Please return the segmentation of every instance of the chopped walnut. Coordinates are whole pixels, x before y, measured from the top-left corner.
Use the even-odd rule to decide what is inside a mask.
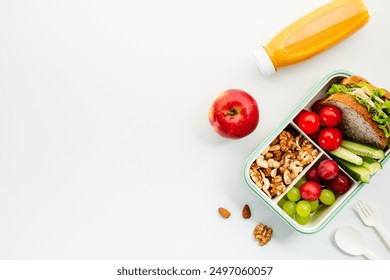
[[[318,150],[315,148],[313,146],[309,141],[305,139],[301,144],[301,148],[298,153],[297,158],[303,165],[307,165],[307,164],[311,163],[318,154]]]
[[[301,173],[303,169],[303,163],[298,160],[294,160],[290,163],[289,164],[289,168],[288,168],[291,172],[290,178],[294,179],[295,178],[299,175],[300,171]]]
[[[280,150],[275,151],[273,153],[273,157],[276,161],[280,162],[282,158],[283,152]]]
[[[286,185],[290,185],[292,182],[291,174],[289,170],[285,170],[283,173],[283,180]]]
[[[287,187],[283,184],[281,184],[277,186],[276,189],[276,195],[278,196],[285,192],[286,188]]]
[[[251,165],[250,174],[249,174],[253,182],[260,188],[262,187],[263,183],[260,171],[259,172],[258,167],[255,163]]]
[[[279,138],[281,150],[286,152],[287,151],[294,149],[296,145],[295,144],[295,139],[291,133],[287,131],[282,131],[278,138]]]
[[[286,189],[286,187],[284,183],[281,175],[277,175],[271,179],[271,186],[270,193],[274,195],[272,196],[279,195]]]
[[[256,240],[257,242],[258,240],[259,245],[262,246],[266,245],[271,239],[273,234],[273,229],[270,227],[261,223],[255,227],[255,228],[253,233]]]
[[[283,180],[281,175],[276,175],[278,176],[273,177],[271,181],[271,187],[275,187],[281,184],[283,184]]]
[[[269,168],[263,168],[262,171],[265,177],[272,177],[272,173],[271,175],[273,169]]]

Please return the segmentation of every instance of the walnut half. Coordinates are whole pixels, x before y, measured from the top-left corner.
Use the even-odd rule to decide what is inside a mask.
[[[266,245],[271,239],[273,234],[273,229],[270,227],[261,223],[255,227],[255,228],[253,233],[256,240],[257,242],[258,240],[259,245],[262,246]]]

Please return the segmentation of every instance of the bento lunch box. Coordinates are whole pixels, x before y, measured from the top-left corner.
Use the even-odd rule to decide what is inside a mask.
[[[282,219],[295,230],[301,233],[308,234],[316,233],[325,227],[337,214],[361,189],[365,183],[352,178],[344,169],[340,167],[340,172],[343,172],[349,179],[351,183],[351,187],[347,192],[340,194],[335,194],[336,200],[332,205],[325,205],[320,203],[319,207],[315,212],[310,214],[310,221],[304,224],[298,223],[294,217],[287,214],[282,208],[282,204],[288,191],[296,185],[301,183],[306,173],[313,165],[317,165],[325,159],[332,158],[330,154],[322,149],[319,145],[300,129],[293,120],[301,110],[306,110],[310,111],[311,106],[318,100],[326,97],[326,93],[332,84],[340,82],[343,78],[353,76],[351,72],[343,70],[331,72],[313,87],[311,91],[304,97],[298,105],[284,120],[276,129],[264,139],[250,155],[245,162],[243,170],[244,174],[244,178],[248,187],[259,197]],[[299,158],[299,164],[296,174],[291,179],[291,183],[282,188],[273,188],[269,187],[273,182],[275,176],[280,175],[279,178],[290,180],[289,178],[283,178],[283,174],[277,173],[284,164],[283,160],[280,160],[286,151],[294,155],[295,160]],[[267,155],[271,152],[271,156],[278,156],[278,159],[272,160],[270,164],[275,164],[275,169],[266,164],[267,169],[260,169],[265,171],[260,175],[259,172],[262,162],[267,161]],[[389,158],[389,148],[385,149],[385,158],[379,162],[383,165]],[[256,179],[260,177],[269,179],[263,180],[259,184]],[[263,187],[265,182],[268,184],[269,189]],[[295,165],[290,171],[294,173]],[[289,142],[291,145],[291,150],[289,150]],[[284,152],[279,151],[282,147]],[[289,160],[290,164],[294,160]]]

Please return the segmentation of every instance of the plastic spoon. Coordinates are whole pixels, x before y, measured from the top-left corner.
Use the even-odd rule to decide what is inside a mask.
[[[367,243],[364,237],[358,230],[353,227],[349,226],[345,226],[337,229],[335,236],[335,240],[338,246],[345,252],[351,255],[357,256],[360,255],[372,260],[377,260],[382,259],[367,249]]]

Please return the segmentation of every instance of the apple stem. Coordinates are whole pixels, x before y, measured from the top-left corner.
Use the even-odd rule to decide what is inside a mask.
[[[237,115],[239,113],[239,109],[238,109],[234,107],[233,108],[225,112],[226,115],[233,116]]]

